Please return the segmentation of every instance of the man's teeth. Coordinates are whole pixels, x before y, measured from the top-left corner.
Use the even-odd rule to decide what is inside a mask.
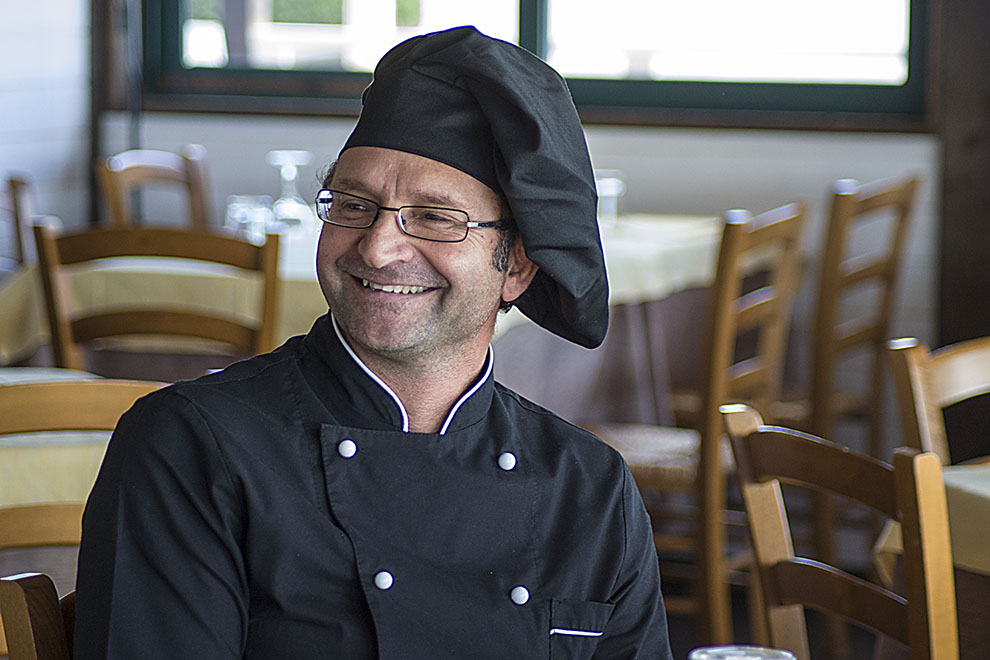
[[[362,279],[362,285],[365,287],[389,293],[399,293],[403,294],[418,293],[426,291],[427,287],[403,285],[381,285]]]

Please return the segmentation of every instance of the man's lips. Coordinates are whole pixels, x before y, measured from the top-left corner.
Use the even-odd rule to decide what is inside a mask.
[[[410,294],[421,293],[427,291],[430,287],[395,284],[379,284],[365,279],[361,279],[361,285],[366,288],[387,293]]]

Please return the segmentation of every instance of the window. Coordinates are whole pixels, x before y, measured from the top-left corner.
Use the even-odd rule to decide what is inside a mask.
[[[594,121],[651,123],[829,125],[841,127],[858,117],[866,127],[920,127],[924,116],[925,6],[924,0],[691,0],[488,0],[482,3],[445,0],[145,0],[145,101],[189,108],[349,114],[358,112],[360,95],[376,62],[390,47],[411,36],[456,25],[473,24],[489,35],[517,43],[540,55],[565,76],[584,119]]]

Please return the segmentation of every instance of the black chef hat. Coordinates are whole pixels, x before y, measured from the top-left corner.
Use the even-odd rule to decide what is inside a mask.
[[[510,43],[485,36],[472,27],[461,27],[412,38],[391,49],[376,66],[373,81],[363,93],[363,107],[358,123],[344,147],[373,146],[401,150],[442,162],[469,174],[505,197],[520,231],[527,256],[540,267],[527,291],[514,304],[541,326],[576,343],[593,348],[603,341],[608,321],[608,288],[597,222],[597,199],[593,173],[582,127],[565,82],[551,67],[529,52]]]

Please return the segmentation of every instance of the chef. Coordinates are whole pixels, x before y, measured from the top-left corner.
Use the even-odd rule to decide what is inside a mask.
[[[178,383],[140,400],[118,424],[85,512],[76,595],[75,658],[316,659],[671,658],[650,523],[630,474],[619,455],[601,441],[495,382],[490,342],[500,309],[514,305],[544,328],[587,347],[599,345],[607,327],[607,285],[597,225],[594,180],[582,129],[564,81],[545,63],[520,48],[465,27],[413,38],[388,52],[376,68],[356,126],[324,180],[316,205],[324,224],[317,255],[318,276],[330,310],[306,335],[292,338],[278,349],[194,381]]]

